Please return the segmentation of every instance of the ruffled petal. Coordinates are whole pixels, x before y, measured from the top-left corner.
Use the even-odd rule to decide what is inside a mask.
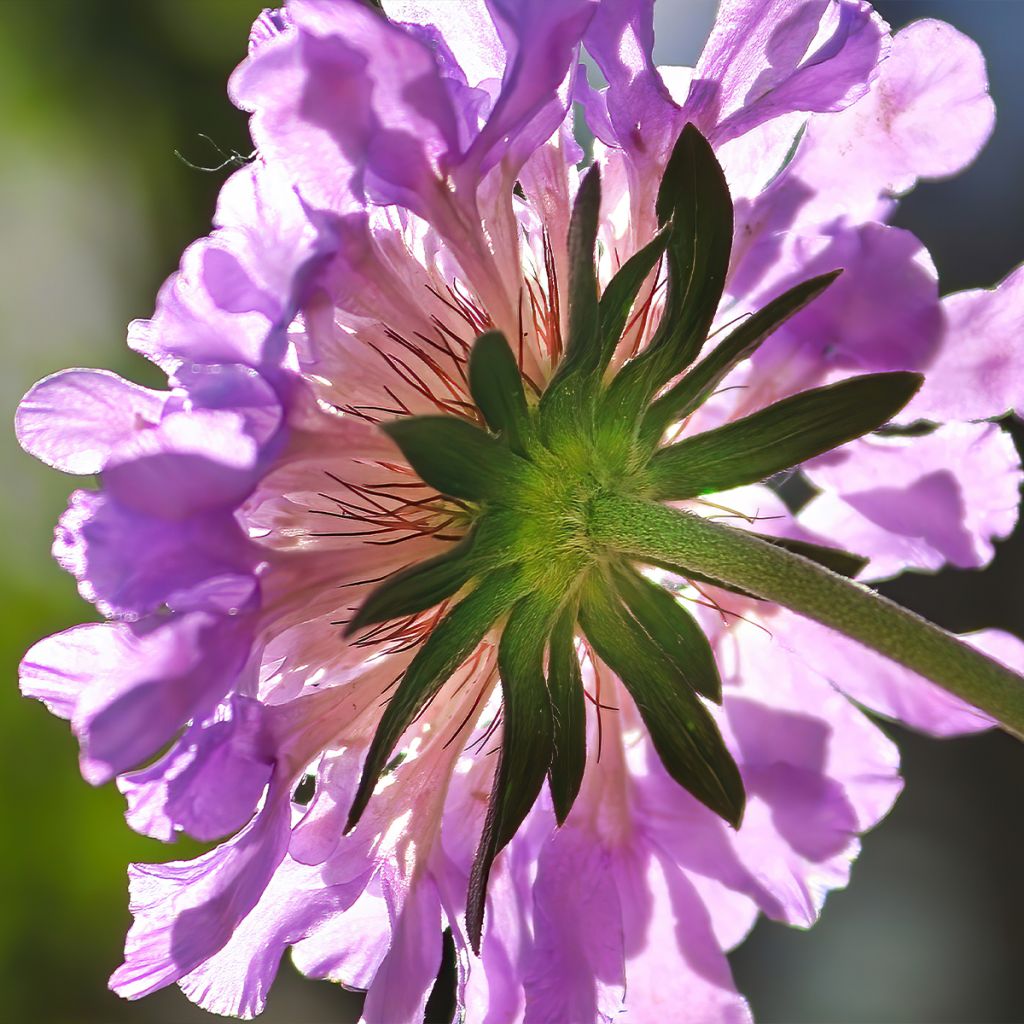
[[[992,727],[994,723],[990,717],[915,673],[819,625],[787,615],[779,633],[780,641],[796,652],[798,656],[850,697],[871,710],[931,736],[945,737],[975,733]],[[1024,644],[1017,638],[998,630],[985,630],[962,637],[1018,673],[1024,666]]]
[[[305,200],[316,207],[342,214],[361,209],[366,195],[384,203],[397,202],[428,217],[439,202],[433,186],[459,152],[456,115],[428,45],[379,16],[358,0],[300,0],[288,8],[296,29],[259,48],[236,71],[231,82],[232,96],[241,107],[254,112],[250,130],[262,153],[284,169]]]
[[[129,329],[129,346],[172,372],[184,361],[202,364],[240,364],[260,368],[270,379],[276,376],[287,349],[285,330],[294,316],[310,276],[333,252],[338,242],[324,221],[306,212],[290,181],[261,161],[255,161],[235,173],[225,184],[219,197],[213,234],[192,244],[182,256],[180,269],[161,287],[153,319],[134,321]],[[273,39],[264,45],[270,50],[277,45]]]
[[[332,926],[361,892],[360,884],[325,887],[318,872],[285,858],[274,874],[258,903],[234,929],[228,942],[201,965],[177,982],[187,998],[211,1013],[250,1019],[262,1012],[284,951],[292,944],[302,942]]]
[[[245,615],[230,618],[198,611],[169,618],[155,617],[132,624],[88,623],[42,640],[29,650],[21,666],[22,693],[41,699],[71,721],[82,748],[82,772],[88,781],[97,785],[134,766],[164,747],[190,718],[209,714],[232,684],[249,652],[250,626]]]
[[[434,0],[384,0],[383,7],[386,14],[395,22],[432,27],[438,31],[465,76],[467,83],[474,87],[487,80],[501,80],[505,70],[507,55],[485,0],[460,0],[459,4],[439,3]]]
[[[871,578],[885,578],[909,568],[934,571],[948,563],[965,569],[986,565],[994,555],[994,541],[1010,535],[1016,523],[1022,474],[1019,457],[1010,436],[994,424],[950,424],[920,437],[869,438],[855,441],[806,465],[809,480],[824,491],[799,514],[802,524],[821,536],[841,538],[845,547],[872,559],[862,575]]]
[[[136,618],[156,610],[172,596],[187,591],[210,578],[230,573],[246,573],[254,567],[255,556],[230,511],[216,511],[174,521],[148,516],[122,507],[103,492],[75,491],[56,529],[53,555],[63,568],[77,579],[80,593],[108,617]]]
[[[294,943],[291,956],[296,968],[308,977],[333,981],[355,989],[367,990],[387,953],[391,942],[390,923],[386,903],[373,881],[344,913],[331,916],[318,922],[307,935]],[[351,884],[363,885],[365,879],[361,878]]]
[[[167,394],[137,386],[108,371],[76,369],[60,372],[37,382],[19,405],[15,421],[17,438],[25,451],[51,466],[68,473],[91,474],[102,471],[111,453],[138,433],[159,422]]]
[[[932,363],[928,366],[924,386],[905,411],[906,416],[940,420],[973,420],[1000,416],[1008,411],[1024,409],[1024,373],[1019,348],[1024,322],[1024,270],[1023,266],[1012,272],[995,289],[963,291],[946,297],[942,304],[946,325],[944,342]]]
[[[109,493],[122,506],[151,517],[179,520],[196,513],[239,505],[255,486],[260,470],[260,446],[248,433],[245,417],[234,411],[195,410],[168,414],[155,429],[138,433],[111,456],[104,472],[104,482]]]
[[[893,197],[909,192],[921,178],[938,178],[954,174],[971,162],[991,135],[995,117],[982,54],[974,42],[943,22],[927,19],[912,23],[893,37],[891,55],[882,65],[869,93],[843,112],[811,118],[790,171],[810,192],[800,214],[801,223],[824,223],[839,216],[853,223],[886,215]]]
[[[790,0],[722,0],[712,32],[697,65],[690,93],[684,108],[686,116],[719,144],[763,123],[794,111],[839,111],[865,94],[880,62],[889,54],[888,28],[865,0],[813,0],[795,6]]]
[[[239,926],[261,899],[286,852],[290,811],[283,788],[274,795],[273,790],[260,814],[234,839],[194,860],[152,864],[134,864],[129,868],[130,908],[136,918],[126,940],[125,961],[110,978],[110,987],[125,998],[136,999],[185,977],[227,945]],[[252,969],[257,976],[266,963],[256,963]],[[245,935],[237,943],[245,947]]]
[[[190,726],[170,751],[151,766],[118,778],[117,784],[127,801],[126,819],[131,827],[141,833],[170,843],[181,830],[201,841],[217,840],[240,829],[250,819],[271,776],[274,758],[263,731],[263,704],[237,695],[219,709],[213,718]]]

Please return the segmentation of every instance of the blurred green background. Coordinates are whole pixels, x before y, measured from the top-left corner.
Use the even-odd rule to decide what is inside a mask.
[[[244,117],[226,100],[223,83],[245,50],[248,26],[262,5],[256,0],[6,0],[0,37],[0,305],[5,371],[0,380],[3,422],[10,423],[17,400],[35,379],[68,365],[106,366],[143,382],[159,383],[152,369],[122,344],[128,320],[151,313],[156,290],[188,242],[206,232],[224,170],[205,173],[184,163],[213,167],[224,158],[200,133],[226,151],[250,151]],[[938,743],[892,729],[903,750],[909,788],[886,823],[867,839],[849,891],[832,895],[820,924],[809,935],[762,923],[733,959],[738,980],[762,1022],[909,1023],[1024,1021],[1020,973],[1024,934],[1022,799],[1024,751],[1002,734]],[[191,852],[142,839],[126,829],[116,789],[91,790],[77,775],[75,746],[64,724],[16,694],[16,667],[22,652],[36,639],[89,617],[71,582],[47,557],[52,529],[73,483],[19,453],[9,429],[0,433],[2,563],[0,633],[0,879],[0,1018],[20,1024],[209,1021],[173,989],[134,1005],[120,1001],[106,991],[106,976],[117,965],[127,924],[125,864],[132,859],[167,859]],[[904,203],[897,222],[916,231],[936,257],[945,290],[992,284],[1024,258],[1024,204],[1019,196],[1024,153],[1024,87],[1019,51],[1024,34],[1024,3],[1007,0],[895,1],[875,4],[894,27],[923,16],[941,16],[975,37],[986,51],[1000,118],[994,141],[974,167],[954,181],[924,186]],[[903,580],[889,586],[891,594],[958,631],[996,624],[1024,636],[1024,540],[1011,539],[988,571]],[[359,999],[329,984],[304,981],[285,962],[264,1021],[301,1024],[355,1019]],[[659,0],[658,57],[664,63],[692,63],[713,16],[713,0]]]

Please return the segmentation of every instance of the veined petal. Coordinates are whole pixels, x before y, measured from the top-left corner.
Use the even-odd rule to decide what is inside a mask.
[[[272,773],[273,757],[264,728],[263,705],[252,699],[236,696],[221,707],[211,719],[191,725],[167,754],[148,767],[119,777],[116,783],[128,802],[126,818],[135,831],[170,843],[181,830],[202,841],[222,838],[240,829],[251,817]]]
[[[787,0],[724,0],[709,40],[696,67],[690,93],[684,106],[685,114],[718,143],[737,136],[771,119],[795,111],[827,111],[843,109],[865,94],[880,62],[889,54],[887,26],[864,0],[815,0],[795,6]]]
[[[107,371],[75,369],[63,371],[43,379],[32,388],[19,405],[15,422],[18,441],[26,451],[48,465],[66,472],[78,474],[100,473],[113,452],[140,431],[146,430],[159,422],[168,394],[137,386]]]
[[[909,568],[934,571],[947,563],[963,568],[983,567],[994,555],[993,541],[1007,537],[1016,525],[1022,475],[1019,457],[1011,439],[997,424],[951,424],[922,437],[869,438],[856,441],[807,465],[807,476],[825,492],[810,502],[799,517],[804,525],[822,536],[841,536],[850,548],[871,559],[863,574],[868,578],[885,578]]]
[[[82,774],[93,784],[103,783],[121,771],[131,768],[163,747],[190,718],[207,715],[229,689],[249,652],[249,624],[244,615],[231,618],[200,611],[169,618],[154,617],[134,624],[89,623],[42,640],[29,650],[21,666],[22,693],[42,699],[62,712],[71,711],[72,726],[82,745]]]
[[[925,385],[905,411],[906,415],[938,420],[974,420],[999,416],[1009,411],[1024,408],[1024,382],[1021,378],[1021,362],[1017,350],[1021,332],[1021,308],[1024,301],[1024,268],[1017,268],[992,290],[981,289],[955,293],[942,300],[942,307],[946,322],[943,344],[928,367]]]
[[[294,29],[257,50],[238,69],[232,79],[232,96],[241,107],[254,112],[252,133],[266,157],[287,171],[307,203],[343,215],[361,208],[367,196],[382,202],[397,202],[428,217],[437,208],[436,181],[459,155],[456,116],[433,55],[424,43],[379,16],[358,0],[300,0],[289,7]]]

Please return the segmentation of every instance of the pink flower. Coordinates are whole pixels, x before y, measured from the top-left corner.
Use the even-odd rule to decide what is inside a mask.
[[[230,93],[251,116],[259,158],[225,183],[212,234],[188,248],[149,320],[132,325],[129,344],[168,372],[168,391],[146,391],[103,371],[69,370],[36,384],[18,414],[25,449],[65,472],[101,473],[102,489],[73,493],[53,550],[106,619],[42,640],[24,658],[21,687],[72,723],[88,781],[118,780],[132,828],[170,842],[179,831],[224,843],[196,860],[130,868],[133,924],[112,988],[132,999],[174,982],[206,1010],[249,1017],[260,1011],[285,948],[305,974],[366,990],[367,1022],[421,1021],[449,927],[458,953],[458,1003],[466,1021],[748,1021],[724,957],[762,913],[791,924],[812,924],[829,890],[845,885],[860,835],[886,814],[900,788],[896,749],[849,700],[939,736],[984,729],[993,719],[911,670],[784,608],[751,584],[631,547],[641,527],[603,502],[606,470],[635,508],[686,508],[682,523],[737,517],[752,551],[789,552],[874,580],[912,569],[983,565],[1015,524],[1020,461],[994,418],[1017,406],[1018,274],[994,291],[939,298],[935,271],[917,239],[885,223],[900,192],[969,163],[993,123],[981,59],[972,43],[941,22],[918,22],[895,36],[862,0],[727,0],[695,70],[653,66],[653,0],[385,0],[382,13],[356,0],[298,0],[260,17]],[[762,479],[798,464],[814,495],[794,511]],[[581,182],[572,101],[583,104],[599,170]],[[1019,641],[989,630],[969,642],[1009,666],[1024,664]],[[578,60],[585,44],[609,86],[593,90]]]

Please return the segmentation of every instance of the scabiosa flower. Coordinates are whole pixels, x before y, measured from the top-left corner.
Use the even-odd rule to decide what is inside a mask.
[[[894,36],[862,0],[727,0],[694,71],[653,67],[653,0],[466,0],[457,4],[298,0],[258,19],[231,94],[251,115],[258,158],[224,185],[212,235],[194,244],[129,343],[168,373],[168,391],[149,391],[101,371],[67,370],[35,385],[18,413],[21,444],[58,469],[101,476],[101,489],[75,492],[57,531],[55,554],[106,619],[40,641],[22,663],[22,689],[71,721],[89,782],[118,781],[134,829],[169,842],[180,832],[223,843],[195,860],[130,868],[133,927],[111,987],[132,999],[174,982],[205,1009],[247,1017],[259,1012],[285,949],[304,973],[365,990],[367,1022],[420,1021],[449,928],[457,951],[459,1011],[467,1021],[748,1020],[724,959],[759,914],[810,925],[829,890],[845,883],[860,834],[885,814],[900,789],[895,748],[848,699],[938,736],[1024,721],[1019,643],[993,631],[960,642],[845,578],[984,563],[1014,524],[1021,467],[994,418],[1019,404],[1014,349],[1021,279],[939,301],[934,268],[913,236],[884,224],[900,192],[969,163],[992,127],[982,61],[972,44],[943,23],[922,21]],[[593,168],[581,175],[571,112],[577,101],[596,139]],[[786,503],[762,481],[799,466],[811,500]],[[608,85],[591,88],[579,60],[585,45]]]

